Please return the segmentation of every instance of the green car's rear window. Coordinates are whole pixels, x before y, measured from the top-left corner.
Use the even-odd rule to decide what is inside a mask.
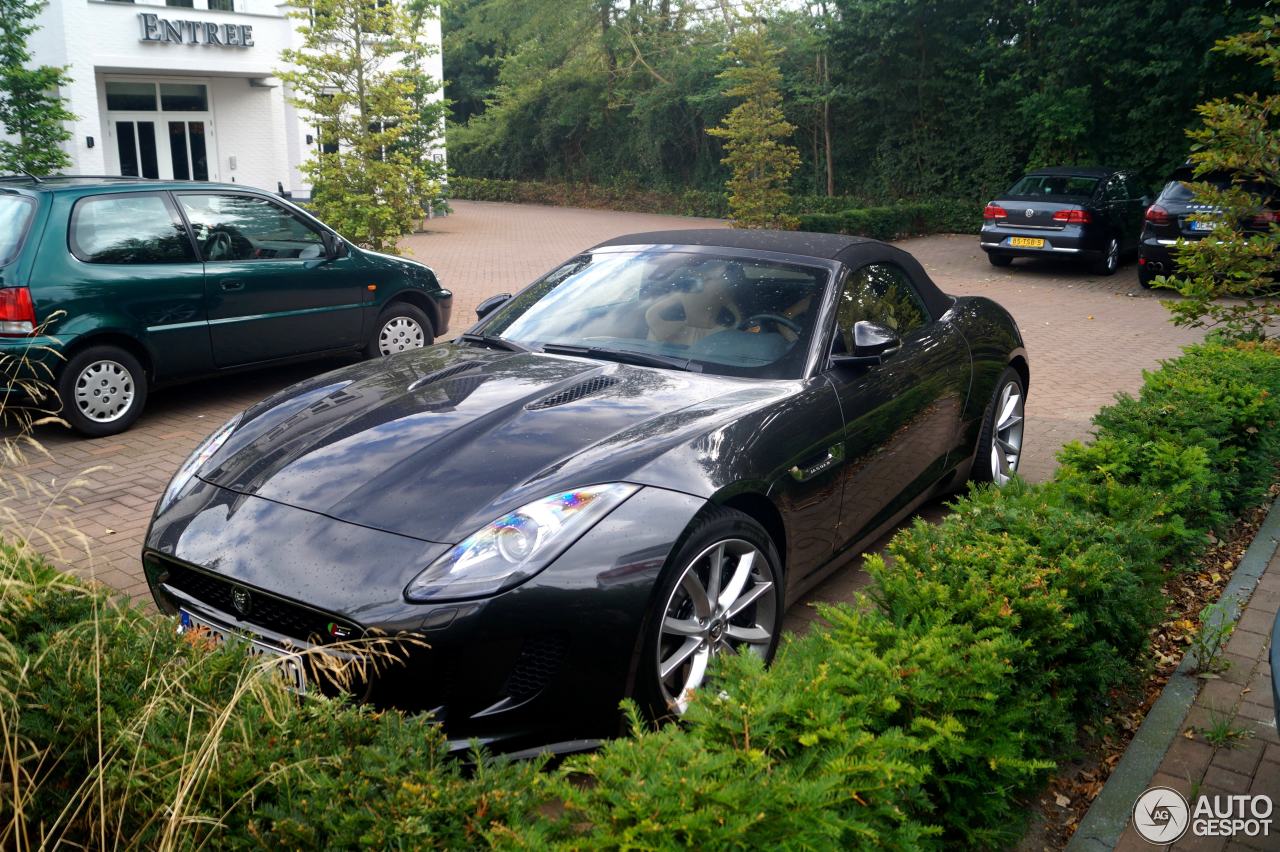
[[[31,199],[15,195],[0,195],[0,267],[13,261],[22,245],[31,222],[35,206]]]

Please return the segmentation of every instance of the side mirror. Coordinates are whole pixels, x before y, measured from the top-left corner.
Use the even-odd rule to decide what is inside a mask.
[[[484,300],[477,306],[476,311],[477,319],[483,319],[512,298],[512,294],[508,293],[501,293],[488,298]]]
[[[833,366],[869,366],[881,364],[885,357],[898,349],[902,343],[896,332],[884,326],[863,319],[855,323],[853,330],[853,352],[832,353],[830,361]]]
[[[325,251],[326,258],[330,260],[346,256],[347,252],[345,242],[338,237],[334,232],[326,230],[321,230],[321,236]]]

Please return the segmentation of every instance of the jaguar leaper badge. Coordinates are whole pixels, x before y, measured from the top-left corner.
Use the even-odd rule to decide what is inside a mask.
[[[232,603],[237,612],[242,616],[248,616],[252,608],[252,599],[248,590],[242,587],[238,586],[232,590]]]

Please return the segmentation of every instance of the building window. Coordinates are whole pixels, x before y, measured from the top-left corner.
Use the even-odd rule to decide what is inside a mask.
[[[215,10],[231,12],[234,11],[234,0],[208,0],[208,8],[211,10]]]
[[[105,85],[107,109],[115,111],[156,111],[156,87],[154,83],[145,82],[108,81]]]
[[[160,94],[161,110],[168,111],[203,112],[208,111],[208,104],[207,87],[201,84],[160,83]]]
[[[193,0],[166,0],[166,5],[171,7],[194,8]]]

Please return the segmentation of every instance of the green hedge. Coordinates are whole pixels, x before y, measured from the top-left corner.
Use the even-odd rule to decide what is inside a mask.
[[[449,196],[457,199],[550,205],[717,218],[726,218],[729,214],[727,199],[723,193],[698,190],[671,192],[630,187],[462,177],[452,176],[449,182]],[[789,212],[800,217],[800,230],[851,234],[888,240],[906,236],[935,233],[976,233],[980,224],[980,205],[976,202],[948,199],[923,202],[899,201],[882,205],[871,204],[869,200],[842,196],[797,196],[792,199]]]
[[[464,846],[608,848],[730,847],[849,848],[995,848],[1016,840],[1028,801],[1074,744],[1079,727],[1106,715],[1138,680],[1149,635],[1165,609],[1160,585],[1241,509],[1263,500],[1280,454],[1280,359],[1270,350],[1205,344],[1147,376],[1142,390],[1098,414],[1096,442],[1066,446],[1053,481],[974,490],[938,525],[919,521],[893,538],[890,562],[872,558],[873,599],[825,610],[827,625],[785,640],[769,672],[751,655],[724,659],[682,723],[653,730],[633,717],[634,734],[555,770],[482,759],[470,774],[443,756],[439,735],[424,721],[311,697],[299,705],[231,648],[210,654],[173,636],[171,624],[119,605],[29,559],[6,554],[0,580],[0,706],[9,740],[17,733],[24,768],[45,757],[24,822],[34,837],[55,828],[76,841],[92,842],[100,827],[127,843],[158,846],[170,830],[183,846]],[[93,768],[106,753],[100,788]]]

